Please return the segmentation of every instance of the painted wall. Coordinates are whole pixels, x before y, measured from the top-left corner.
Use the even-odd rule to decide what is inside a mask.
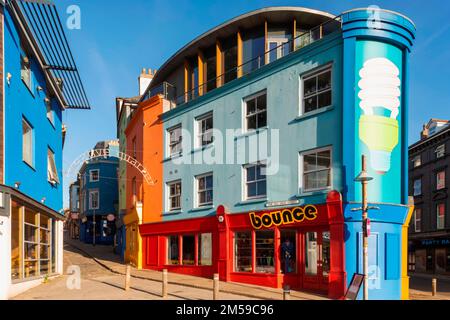
[[[52,107],[54,115],[54,125],[51,124],[47,117],[45,101],[46,84],[43,73],[34,58],[30,56],[32,75],[32,85],[30,90],[21,79],[21,44],[18,33],[7,10],[5,10],[5,30],[4,34],[5,54],[5,108],[5,184],[14,187],[15,182],[21,182],[20,191],[40,202],[44,198],[47,206],[56,211],[60,211],[63,206],[62,185],[63,181],[62,164],[62,111],[56,100],[52,98]],[[34,158],[32,168],[22,160],[22,118],[24,118],[32,125],[34,145],[33,152]],[[54,152],[60,183],[54,187],[47,181],[47,151],[49,147]],[[9,72],[12,76],[9,85],[6,77]],[[42,87],[44,91],[37,91],[38,86]]]
[[[129,122],[130,107],[126,106],[121,107],[125,109],[122,111],[122,115],[118,124],[118,128],[119,148],[120,152],[130,155],[131,151],[127,149],[127,142],[125,132],[125,130]],[[119,214],[121,210],[126,210],[127,206],[126,205],[126,174],[127,164],[123,161],[119,161],[119,178],[118,182],[119,192]]]

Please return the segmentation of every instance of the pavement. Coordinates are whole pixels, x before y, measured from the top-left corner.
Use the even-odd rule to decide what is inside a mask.
[[[53,279],[14,298],[16,300],[157,300],[161,300],[162,282],[162,273],[150,270],[138,270],[132,267],[131,274],[131,288],[128,292],[124,290],[126,266],[120,260],[120,256],[113,254],[112,247],[106,246],[84,244],[77,240],[66,238],[64,245],[64,264],[66,272],[63,276]],[[172,273],[169,272],[168,299],[179,300],[211,300],[213,296],[213,281],[210,279]],[[282,300],[282,289],[278,289],[228,282],[220,282],[220,291],[218,299],[223,300]],[[325,296],[291,290],[290,300],[328,300]],[[78,266],[81,272],[80,276],[79,287],[76,286],[77,282],[73,275],[67,274],[69,266]]]
[[[450,300],[450,277],[446,276],[439,276],[428,274],[410,274],[410,296],[411,300]],[[432,289],[432,281],[433,277],[437,279],[437,294],[434,298],[431,293]]]

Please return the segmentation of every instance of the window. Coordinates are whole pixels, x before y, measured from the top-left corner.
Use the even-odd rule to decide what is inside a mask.
[[[48,162],[47,166],[48,176],[48,181],[53,185],[59,184],[60,182],[58,174],[56,165],[54,152],[49,148],[48,149],[47,162]]]
[[[49,98],[45,98],[45,102],[46,108],[47,117],[51,124],[54,126],[54,113],[52,108],[51,101]]]
[[[421,155],[418,155],[416,156],[412,159],[413,167],[414,168],[418,167],[422,165],[421,159]]]
[[[177,236],[169,236],[168,239],[168,264],[171,265],[178,265],[179,263],[179,237]]]
[[[444,170],[439,172],[436,175],[436,190],[438,190],[445,189],[446,185],[446,181],[445,172]]]
[[[274,260],[274,231],[256,231],[256,273],[275,273]]]
[[[90,182],[98,182],[99,180],[99,170],[97,169],[93,170],[90,170],[89,175],[90,173]]]
[[[421,232],[421,227],[422,213],[422,209],[418,208],[416,208],[414,212],[414,228],[415,232]]]
[[[195,265],[195,236],[193,235],[185,235],[183,236],[182,237],[182,264],[185,265]]]
[[[135,136],[132,140],[132,150],[133,158],[136,159],[137,159],[137,149],[136,138]]]
[[[332,105],[332,70],[331,66],[317,72],[312,75],[307,76],[302,79],[303,95],[303,113],[307,113],[318,109],[327,107]]]
[[[235,267],[235,272],[252,272],[252,236],[251,232],[236,232],[234,236],[234,245]]]
[[[21,79],[30,90],[32,89],[32,80],[30,63],[29,58],[23,55],[21,55]]]
[[[172,156],[178,154],[182,152],[182,136],[181,132],[182,128],[181,126],[178,126],[169,130],[168,129],[169,137],[169,152],[170,156]]]
[[[91,210],[95,209],[99,209],[99,192],[97,191],[89,191],[89,209]]]
[[[267,94],[268,93],[264,92],[246,99],[245,100],[245,128],[247,131],[267,127]]]
[[[445,204],[438,204],[437,207],[437,229],[440,230],[444,229],[445,227]]]
[[[265,198],[267,193],[266,176],[264,173],[266,166],[265,164],[257,164],[253,165],[248,165],[245,169],[245,199],[249,200],[250,199]]]
[[[24,119],[22,119],[22,131],[23,153],[23,161],[28,164],[28,165],[33,166],[33,129],[31,125]]]
[[[206,233],[198,235],[198,265],[205,266],[211,266],[212,264],[212,234],[210,233]]]
[[[181,181],[177,181],[168,184],[169,198],[169,211],[180,210],[181,208],[181,192],[182,188]]]
[[[296,262],[296,230],[280,230],[281,252],[281,273],[286,274],[293,273],[297,273]]]
[[[436,160],[437,159],[444,157],[445,155],[446,150],[445,149],[445,145],[441,145],[437,147],[435,151],[436,156]]]
[[[317,150],[302,154],[300,158],[300,168],[302,168],[303,172],[301,179],[302,181],[302,187],[304,192],[308,192],[321,190],[331,188],[331,158],[332,154],[330,149],[323,149],[321,150]]]
[[[208,145],[212,143],[213,143],[214,139],[213,134],[213,115],[214,114],[210,113],[206,115],[201,117],[196,120],[196,131],[197,129],[196,137],[197,135],[196,147],[200,147]]]
[[[422,179],[418,179],[414,180],[413,190],[413,194],[414,196],[418,196],[422,195]]]
[[[213,175],[210,173],[196,178],[197,198],[197,206],[199,207],[212,205],[213,203]]]
[[[39,275],[39,268],[38,264],[39,260],[39,220],[38,213],[31,209],[25,207],[24,228],[24,272],[25,278],[34,277]]]
[[[318,252],[317,248],[318,244],[318,238],[317,240],[318,234],[315,232],[309,232],[305,234],[305,273],[308,275],[317,275],[318,267],[317,263],[318,259]]]

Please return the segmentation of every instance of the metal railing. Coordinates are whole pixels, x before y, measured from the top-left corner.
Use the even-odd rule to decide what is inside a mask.
[[[300,34],[294,38],[242,64],[236,67],[229,69],[219,76],[213,79],[208,80],[201,85],[185,92],[181,95],[175,96],[176,92],[176,88],[165,82],[160,85],[150,90],[146,93],[141,101],[148,99],[156,94],[163,94],[166,99],[170,101],[172,109],[178,106],[196,99],[201,96],[223,85],[236,79],[247,75],[263,67],[311,44],[336,31],[341,30],[341,15],[325,22],[320,25]]]

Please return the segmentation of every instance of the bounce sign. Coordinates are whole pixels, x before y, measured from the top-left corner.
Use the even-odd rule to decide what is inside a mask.
[[[258,230],[262,228],[269,228],[273,226],[287,225],[297,223],[301,223],[305,221],[312,221],[318,218],[318,211],[316,207],[312,205],[309,205],[304,207],[296,207],[291,209],[287,209],[266,213],[259,215],[253,212],[249,214],[251,222],[253,228]]]

